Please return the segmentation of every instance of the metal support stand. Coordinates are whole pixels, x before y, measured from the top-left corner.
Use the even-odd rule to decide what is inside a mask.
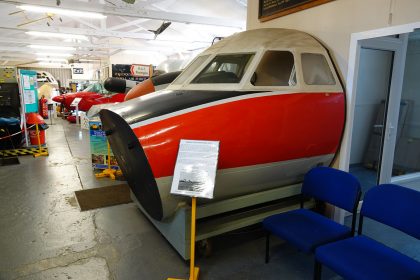
[[[79,115],[78,103],[76,106],[76,113],[75,111],[76,117],[76,124],[80,124]]]
[[[199,267],[195,267],[195,245],[196,225],[196,197],[192,197],[191,216],[191,227],[190,248],[190,275],[188,279],[191,280],[198,280],[199,271]],[[166,280],[185,280],[187,279],[177,278],[169,278]]]
[[[52,112],[54,111],[54,107],[53,104],[49,104],[47,105],[48,107],[48,113],[50,120],[50,125],[53,125],[53,121],[52,118],[54,114]]]
[[[109,177],[113,180],[115,180],[117,174],[118,175],[122,175],[122,172],[119,170],[112,169],[111,166],[110,159],[111,161],[111,151],[109,142],[107,141],[108,160],[107,161],[107,169],[104,169],[101,173],[95,174],[96,178],[100,178]]]
[[[47,153],[49,152],[43,152],[42,150],[41,143],[40,139],[39,130],[38,124],[36,124],[36,132],[38,141],[38,145],[39,151],[40,152],[33,154],[33,157],[46,156],[50,155]]]
[[[196,212],[196,223],[199,225],[195,232],[195,240],[200,241],[231,231],[249,226],[260,222],[265,218],[271,215],[300,208],[298,197],[301,191],[301,184],[297,184],[246,195],[214,202],[198,206]],[[192,210],[188,205],[180,206],[177,212],[169,219],[163,221],[159,221],[152,219],[139,203],[133,194],[132,199],[139,207],[143,213],[148,218],[179,254],[182,258],[186,260],[190,259],[190,238],[189,234],[191,229],[190,225]],[[304,207],[312,207],[313,203],[307,202]],[[265,205],[269,202],[273,202],[273,204]],[[292,196],[296,199],[289,200]]]

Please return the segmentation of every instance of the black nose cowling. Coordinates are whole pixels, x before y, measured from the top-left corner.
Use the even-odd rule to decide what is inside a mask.
[[[159,220],[163,220],[163,212],[162,203],[157,184],[146,156],[144,151],[138,139],[128,124],[121,116],[110,110],[104,109],[99,112],[101,121],[114,155],[116,157],[118,164],[127,180],[132,191],[143,208],[152,218]]]
[[[111,92],[115,92],[124,93],[126,89],[126,81],[123,79],[122,79],[110,77],[104,81],[104,88],[109,91]]]

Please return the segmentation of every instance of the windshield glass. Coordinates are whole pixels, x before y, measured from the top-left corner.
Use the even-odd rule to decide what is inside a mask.
[[[96,83],[89,85],[85,90],[84,88],[83,92],[93,92],[101,94],[107,94],[111,93],[109,92],[104,88],[103,88],[102,84],[98,83]]]
[[[185,82],[188,78],[190,78],[197,68],[201,66],[205,60],[210,56],[208,55],[198,56],[184,71],[183,71],[173,83],[174,84],[181,84]]]
[[[210,84],[215,83],[239,83],[247,68],[254,54],[226,54],[224,55],[217,55],[191,83],[195,84],[202,83]]]

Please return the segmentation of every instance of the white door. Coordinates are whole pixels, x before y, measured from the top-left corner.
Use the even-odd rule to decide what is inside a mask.
[[[397,135],[402,86],[403,82],[407,39],[406,35],[383,37],[359,41],[356,85],[356,99],[350,155],[350,172],[361,180],[363,192],[377,184],[391,182],[394,153]],[[356,169],[360,165],[363,171]],[[357,166],[352,169],[352,165]]]

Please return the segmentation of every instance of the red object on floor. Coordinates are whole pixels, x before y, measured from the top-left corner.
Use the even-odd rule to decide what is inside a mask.
[[[41,98],[39,101],[39,111],[41,115],[44,119],[48,119],[48,107],[47,102],[49,101],[45,98]]]
[[[36,131],[31,129],[30,131],[29,129],[29,136],[31,145],[40,145],[38,144],[44,145],[45,143],[45,130],[38,130],[39,132],[39,141],[38,143],[38,139]]]
[[[29,136],[31,144],[32,145],[39,145],[39,143],[40,142],[41,145],[45,144],[45,130],[40,126],[45,124],[45,122],[41,115],[37,113],[27,113],[26,116],[26,122],[28,129]],[[38,139],[35,126],[31,127],[31,126],[37,124],[38,124],[38,129],[39,133],[40,141],[38,142]]]
[[[76,116],[74,115],[69,115],[68,117],[67,115],[67,120],[71,123],[76,123]]]

